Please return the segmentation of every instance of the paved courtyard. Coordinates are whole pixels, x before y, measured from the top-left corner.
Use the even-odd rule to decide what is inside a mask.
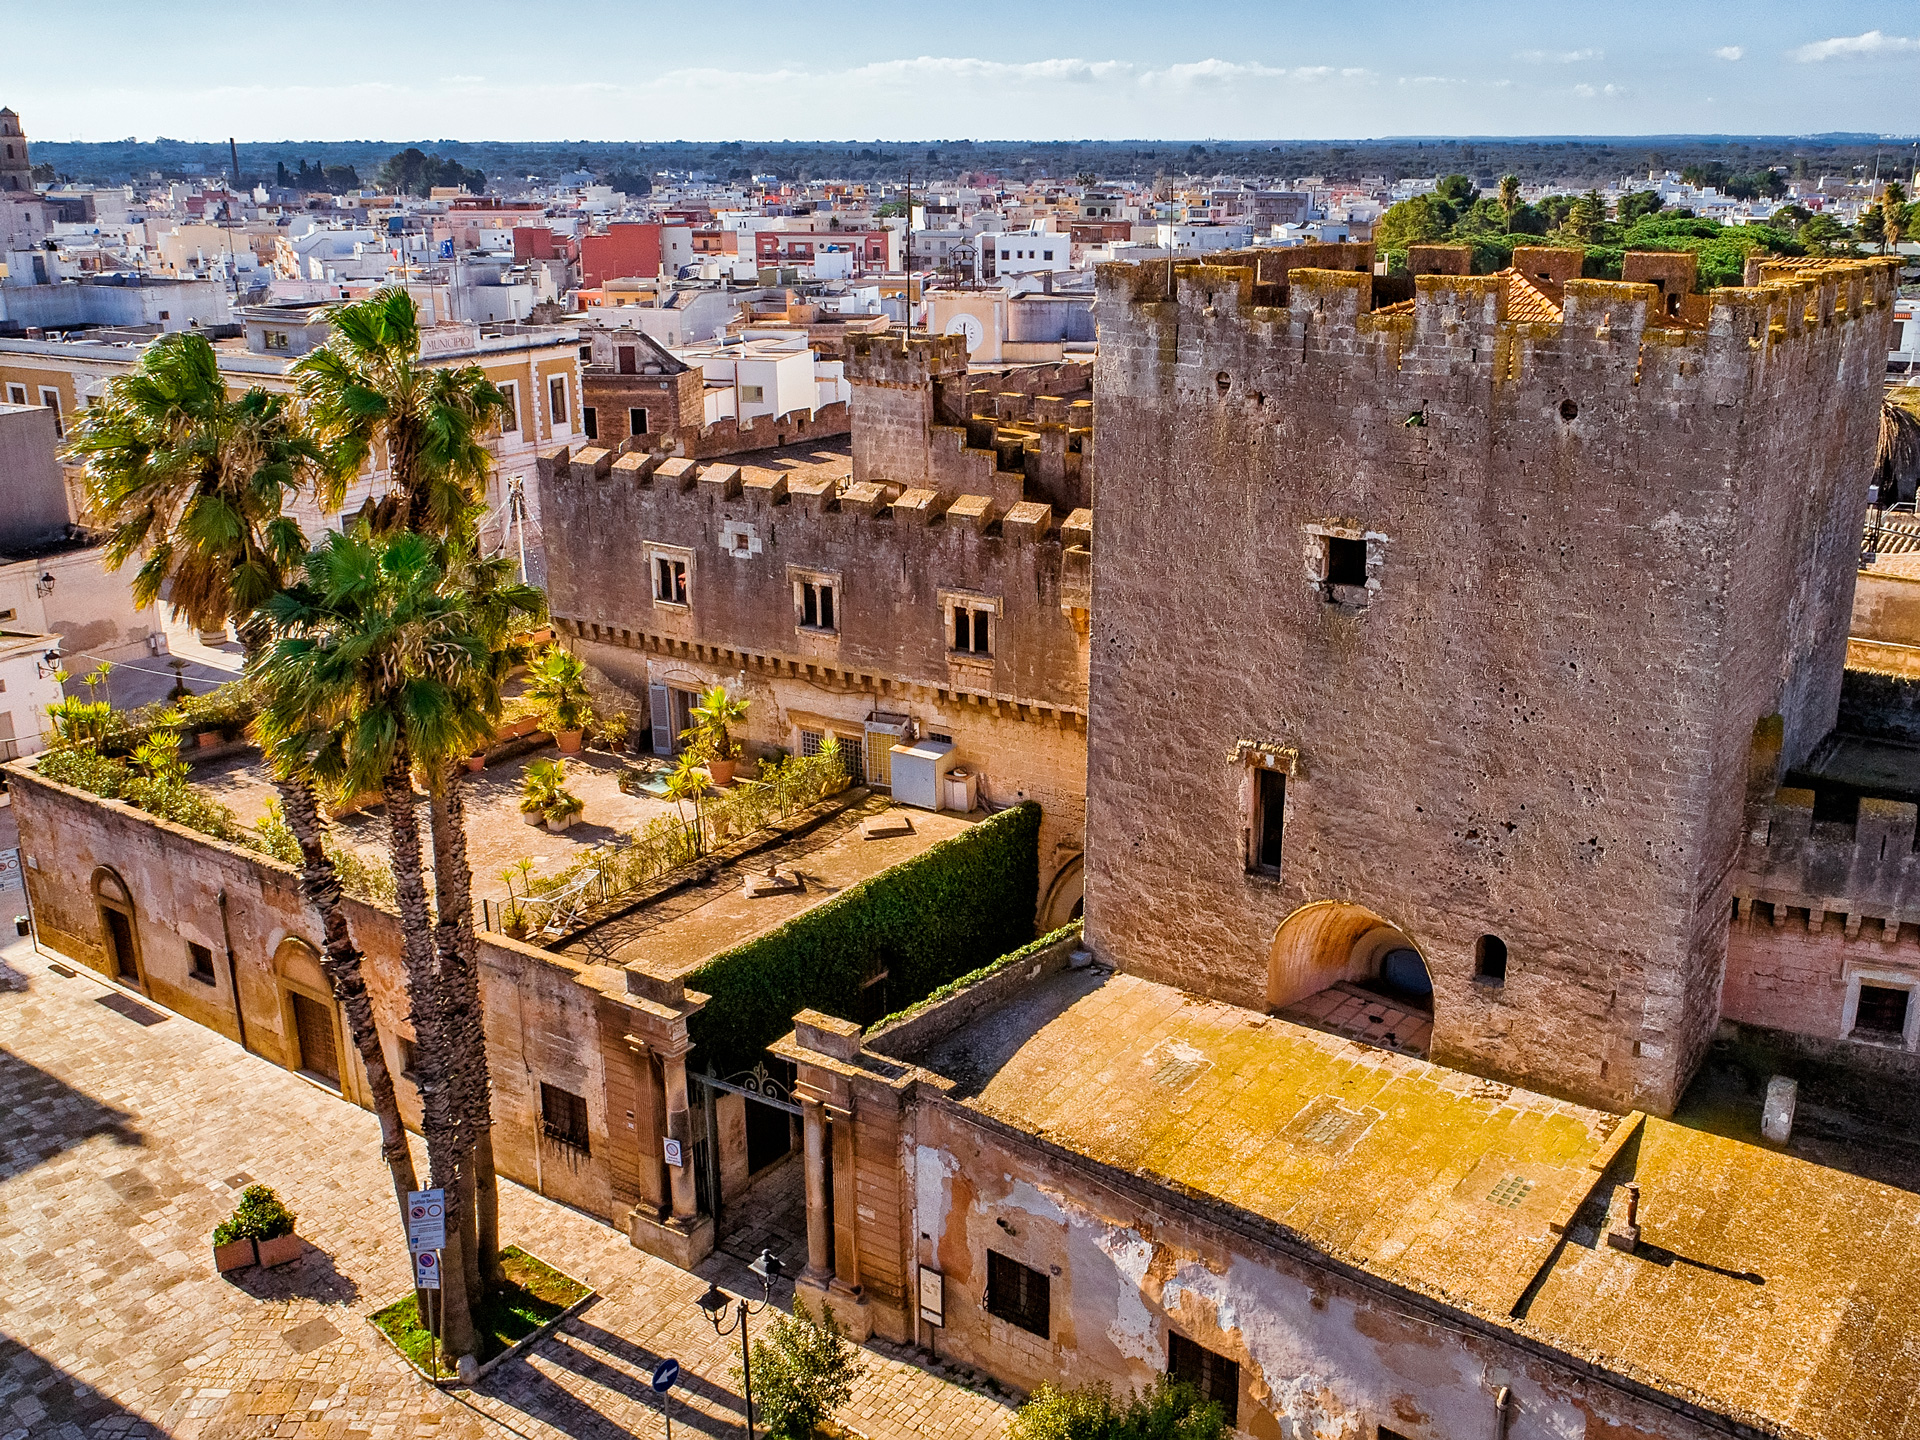
[[[743,1435],[736,1339],[719,1341],[694,1303],[710,1274],[738,1293],[750,1285],[738,1256],[717,1253],[699,1278],[643,1255],[611,1228],[503,1181],[503,1236],[595,1286],[600,1298],[526,1358],[501,1365],[468,1394],[436,1392],[403,1366],[363,1318],[410,1283],[371,1116],[220,1038],[13,940],[9,925],[0,961],[0,1355],[0,1440],[77,1440],[81,1436],[258,1437],[354,1440],[517,1436],[532,1440],[617,1440],[665,1433],[644,1378],[658,1358],[671,1355],[684,1365],[673,1413],[676,1434]],[[867,1350],[868,1372],[840,1421],[875,1439],[1000,1436],[1011,1418],[1008,1399],[921,1367],[907,1351]],[[295,1211],[311,1250],[295,1265],[223,1281],[212,1272],[209,1233],[248,1182],[272,1184]]]

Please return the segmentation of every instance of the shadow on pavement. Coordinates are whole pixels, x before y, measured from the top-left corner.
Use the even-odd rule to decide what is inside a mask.
[[[9,1179],[99,1135],[110,1136],[121,1147],[144,1147],[145,1137],[128,1123],[132,1117],[126,1112],[107,1106],[6,1050],[0,1048],[0,1112],[9,1118],[0,1128],[0,1180]]]

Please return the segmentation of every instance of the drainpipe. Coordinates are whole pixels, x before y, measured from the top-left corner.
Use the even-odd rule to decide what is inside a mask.
[[[1495,1440],[1507,1440],[1512,1408],[1512,1398],[1510,1388],[1502,1385],[1496,1392],[1495,1398],[1496,1412],[1496,1425]]]
[[[231,936],[227,893],[223,887],[217,894],[217,902],[220,910],[230,987],[233,999],[238,1040],[243,1050],[248,1050],[234,948]]]

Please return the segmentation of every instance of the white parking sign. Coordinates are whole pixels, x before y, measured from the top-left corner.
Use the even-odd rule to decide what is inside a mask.
[[[446,1225],[444,1195],[444,1189],[436,1188],[408,1193],[408,1241],[410,1251],[417,1255],[423,1252],[439,1250],[445,1247]]]
[[[415,1269],[415,1286],[419,1289],[441,1289],[439,1256],[434,1251],[424,1251],[414,1255]]]

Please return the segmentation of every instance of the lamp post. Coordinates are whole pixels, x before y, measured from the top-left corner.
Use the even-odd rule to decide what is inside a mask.
[[[762,1281],[763,1301],[756,1307],[743,1298],[738,1299],[736,1317],[732,1323],[722,1325],[730,1301],[728,1295],[712,1282],[697,1302],[713,1326],[717,1336],[725,1337],[738,1330],[741,1340],[747,1440],[754,1439],[750,1352],[747,1321],[750,1315],[762,1312],[771,1305],[771,1286],[782,1273],[783,1265],[770,1249],[763,1248],[759,1257],[747,1267]]]

